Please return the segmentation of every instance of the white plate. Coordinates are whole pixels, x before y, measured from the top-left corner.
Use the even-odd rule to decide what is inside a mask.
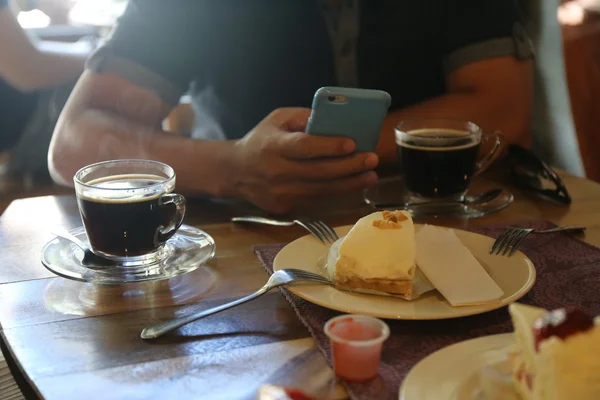
[[[413,367],[401,385],[399,395],[399,400],[474,400],[473,394],[479,391],[478,374],[484,367],[495,364],[506,363],[508,355],[508,349],[514,342],[514,335],[510,333],[482,337],[461,342],[441,349],[423,359]]]
[[[535,282],[535,269],[531,261],[522,253],[517,251],[512,257],[497,256],[488,254],[494,239],[482,235],[460,230],[454,230],[462,242],[474,255],[504,292],[504,296],[497,303],[475,306],[453,307],[436,291],[427,292],[417,300],[410,301],[389,297],[346,292],[331,287],[319,285],[308,285],[289,287],[290,291],[308,301],[324,307],[344,312],[368,315],[389,319],[402,319],[425,320],[455,318],[487,312],[504,306],[516,301],[528,292]],[[323,267],[329,248],[311,235],[307,235],[288,244],[279,252],[274,261],[274,271],[289,268],[295,268],[323,274]],[[350,230],[351,225],[335,228],[340,238]],[[416,225],[417,230],[421,225]]]

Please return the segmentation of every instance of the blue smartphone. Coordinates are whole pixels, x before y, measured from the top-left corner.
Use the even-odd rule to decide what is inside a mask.
[[[307,133],[326,136],[343,136],[355,140],[357,152],[374,152],[380,135],[381,127],[391,102],[391,97],[387,92],[379,90],[336,87],[323,87],[316,91],[313,99],[312,110],[307,126]]]

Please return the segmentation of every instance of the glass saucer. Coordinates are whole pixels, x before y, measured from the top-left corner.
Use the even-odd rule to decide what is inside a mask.
[[[106,267],[83,266],[81,262],[83,251],[75,245],[55,238],[43,246],[41,261],[46,268],[57,275],[68,279],[99,284],[113,284],[134,283],[167,279],[193,271],[215,256],[216,247],[213,238],[203,231],[188,225],[182,225],[177,231],[174,236],[165,243],[162,253],[162,257],[154,263],[133,267],[118,265]],[[89,243],[83,227],[78,227],[69,232],[85,243]]]
[[[393,177],[381,179],[378,184],[373,187],[366,189],[363,194],[364,201],[368,204],[379,210],[392,209],[403,209],[407,211],[414,217],[450,217],[466,219],[481,217],[503,209],[510,205],[514,199],[513,194],[504,188],[500,195],[488,202],[475,204],[466,205],[458,203],[441,203],[416,204],[406,205],[410,200],[408,191],[401,176]],[[468,195],[476,195],[485,191],[498,188],[498,185],[491,187],[489,183],[480,181],[474,181],[469,189]],[[376,205],[389,205],[391,204],[395,205],[391,207],[379,207]]]

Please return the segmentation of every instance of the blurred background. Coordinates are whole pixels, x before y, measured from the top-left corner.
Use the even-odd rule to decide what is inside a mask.
[[[549,163],[574,174],[587,177],[600,182],[600,24],[600,0],[520,0],[526,25],[536,48],[536,90],[532,128],[535,133],[536,152]],[[76,79],[53,87],[23,89],[13,87],[0,73],[0,134],[10,139],[0,149],[0,214],[13,199],[48,194],[71,193],[70,189],[60,188],[53,184],[48,175],[45,155],[53,127]],[[91,53],[108,35],[127,4],[127,0],[9,0],[9,5],[20,26],[40,50],[63,51],[85,55]],[[191,132],[194,118],[188,99],[184,95],[179,105],[164,122],[165,127],[175,133]],[[35,98],[22,132],[16,132],[2,121],[15,103],[10,96],[18,96],[22,99]]]

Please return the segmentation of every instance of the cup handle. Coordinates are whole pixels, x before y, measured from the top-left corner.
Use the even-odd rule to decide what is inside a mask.
[[[494,140],[494,143],[489,153],[476,163],[475,173],[474,176],[478,176],[488,168],[498,157],[502,152],[504,145],[504,135],[499,131],[495,131],[491,133],[484,133],[482,139],[481,143],[483,144],[489,140]]]
[[[186,212],[186,200],[182,195],[169,193],[161,196],[159,200],[159,206],[167,206],[173,204],[176,208],[176,212],[171,222],[166,226],[161,226],[157,231],[157,241],[161,243],[165,242],[174,235],[181,225],[184,219]]]

